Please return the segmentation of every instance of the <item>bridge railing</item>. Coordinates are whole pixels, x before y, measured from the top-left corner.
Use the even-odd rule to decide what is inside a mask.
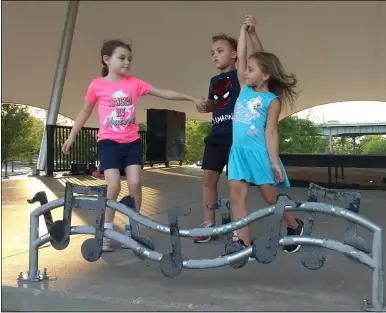
[[[102,241],[104,236],[127,246],[140,258],[146,258],[160,263],[161,272],[168,277],[177,277],[183,268],[196,269],[205,269],[229,265],[234,268],[240,268],[246,265],[250,256],[263,264],[271,263],[276,257],[279,246],[290,245],[303,245],[300,252],[302,265],[309,269],[318,270],[324,265],[326,258],[320,248],[324,248],[341,253],[350,259],[365,265],[372,270],[372,292],[371,303],[365,300],[363,309],[380,312],[384,310],[383,301],[383,262],[382,228],[356,213],[359,209],[358,193],[343,192],[324,188],[314,184],[310,185],[308,202],[295,202],[285,195],[280,195],[275,205],[256,211],[237,221],[231,221],[231,208],[228,200],[221,200],[209,209],[221,211],[223,226],[212,228],[179,229],[178,216],[186,216],[190,213],[178,208],[169,209],[169,225],[161,224],[136,212],[134,198],[127,196],[119,202],[107,200],[107,186],[79,186],[67,182],[65,189],[65,197],[49,202],[44,192],[37,193],[29,203],[39,201],[42,206],[32,211],[30,218],[29,270],[27,274],[20,273],[18,280],[23,281],[41,281],[49,278],[45,270],[42,275],[38,269],[38,248],[49,241],[54,249],[63,250],[69,245],[71,234],[87,234],[96,236],[83,242],[81,249],[83,257],[90,262],[98,260],[102,254]],[[312,237],[314,220],[312,216],[306,217],[304,225],[304,235],[280,237],[281,222],[284,212],[301,211],[326,214],[345,219],[350,224],[348,234],[343,243],[338,241],[320,237]],[[225,247],[226,255],[211,259],[182,259],[180,237],[226,235],[228,240]],[[270,237],[258,238],[251,247],[245,248],[232,242],[232,232],[273,214]],[[106,206],[116,210],[129,217],[132,237],[128,237],[114,230],[104,229],[104,211]],[[158,232],[170,235],[172,252],[163,254],[155,250],[152,238],[139,236],[138,224]],[[71,226],[72,208],[96,210],[96,226]],[[332,199],[352,199],[349,209],[318,202],[314,195],[317,190]],[[366,248],[364,240],[356,235],[354,224],[362,226],[373,233],[371,248]],[[51,210],[63,206],[63,220],[52,221]],[[49,232],[39,237],[39,218],[42,214]]]

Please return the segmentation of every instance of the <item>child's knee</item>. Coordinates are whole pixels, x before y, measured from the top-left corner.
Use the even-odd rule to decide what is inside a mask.
[[[231,183],[229,188],[230,190],[230,198],[232,203],[235,203],[244,202],[246,198],[246,189],[244,185],[242,184],[235,183]]]
[[[219,174],[217,172],[211,173],[211,172],[204,175],[204,187],[208,189],[216,190],[219,178]]]
[[[107,185],[107,198],[109,199],[116,200],[120,192],[121,188],[120,182],[118,183],[111,183]]]
[[[130,194],[134,194],[139,192],[141,191],[141,187],[142,187],[141,181],[129,181],[128,183],[128,187]]]

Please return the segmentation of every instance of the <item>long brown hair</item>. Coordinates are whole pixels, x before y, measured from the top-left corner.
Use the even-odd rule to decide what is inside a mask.
[[[270,75],[268,82],[268,89],[273,93],[278,96],[281,101],[282,105],[289,105],[291,109],[294,107],[294,103],[298,96],[300,92],[296,90],[297,88],[298,81],[295,74],[289,74],[285,71],[283,66],[277,56],[272,53],[266,52],[259,52],[251,55],[250,58],[255,59],[261,70],[265,73]]]
[[[112,56],[116,48],[121,47],[125,48],[131,52],[132,50],[130,45],[120,40],[110,40],[104,42],[101,49],[101,62],[103,66],[102,71],[102,77],[104,77],[108,75],[108,67],[104,61],[102,57],[106,55],[108,56]]]

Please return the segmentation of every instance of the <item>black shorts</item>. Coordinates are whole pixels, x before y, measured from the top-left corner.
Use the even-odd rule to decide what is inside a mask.
[[[224,168],[228,163],[230,151],[232,144],[232,138],[231,134],[226,136],[209,136],[205,138],[205,148],[203,160],[202,165],[202,169],[206,170],[210,170],[218,172],[221,174]],[[228,166],[226,170],[226,176],[228,173]]]
[[[115,169],[124,170],[127,166],[134,165],[141,165],[142,167],[143,161],[142,144],[140,138],[130,143],[119,143],[115,141],[111,140],[102,140],[98,142],[98,156],[100,163],[99,167],[101,172],[102,172],[108,169]]]

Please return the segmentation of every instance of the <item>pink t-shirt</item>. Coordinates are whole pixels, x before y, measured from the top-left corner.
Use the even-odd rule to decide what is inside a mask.
[[[139,97],[148,94],[152,87],[152,85],[139,79],[129,76],[124,76],[122,80],[116,81],[107,81],[102,77],[97,78],[92,81],[88,88],[85,100],[89,102],[98,102],[99,124],[99,131],[97,137],[97,141],[104,140],[113,140],[122,143],[131,143],[139,138],[138,131],[139,127],[136,121],[136,104]]]

